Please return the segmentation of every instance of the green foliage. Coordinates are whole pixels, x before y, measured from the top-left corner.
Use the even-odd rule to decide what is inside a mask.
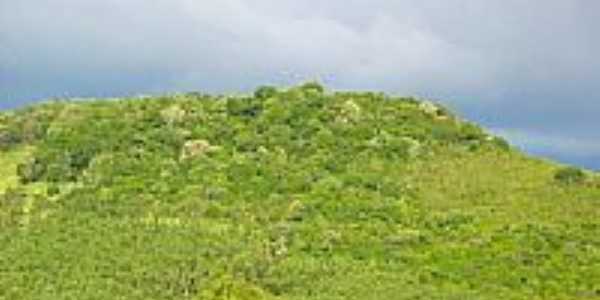
[[[528,158],[475,125],[460,120],[438,105],[376,93],[328,92],[317,82],[287,89],[259,87],[252,96],[216,97],[195,93],[154,98],[52,103],[4,114],[0,119],[0,168],[0,299],[438,299],[597,299],[600,288],[598,201],[600,190],[592,185],[575,185],[570,189],[547,181],[555,174],[556,165]],[[569,171],[564,182],[580,182]]]
[[[31,107],[7,114],[4,113],[0,114],[0,151],[13,148],[23,143],[32,143],[44,137],[50,124],[57,116],[60,103],[49,103],[35,107]]]
[[[2,194],[5,190],[16,186],[19,184],[18,167],[21,164],[26,163],[31,153],[32,149],[31,147],[14,147],[9,150],[0,151],[0,194]]]
[[[497,137],[493,137],[492,142],[495,146],[503,150],[508,151],[512,148],[511,147],[507,140],[503,139],[505,138]]]
[[[583,170],[575,167],[565,167],[557,170],[553,178],[558,182],[564,184],[578,184],[583,183],[586,179],[586,175]]]
[[[254,93],[254,97],[257,99],[268,99],[273,97],[277,95],[277,91],[278,92],[276,87],[268,86],[262,86],[258,88],[257,88],[255,92]]]
[[[208,285],[201,291],[196,299],[200,300],[266,300],[275,299],[274,297],[268,294],[258,287],[252,285],[244,282],[243,280],[228,277],[228,276],[217,277],[211,280],[209,285]]]
[[[46,171],[45,168],[46,166],[41,163],[36,159],[32,159],[28,161],[23,163],[22,163],[17,166],[17,173],[22,183],[26,184],[39,181],[43,176]]]
[[[325,89],[323,86],[323,85],[316,81],[310,81],[301,85],[300,88],[301,89],[305,91],[312,91],[318,93],[322,93],[326,90]]]
[[[16,189],[9,189],[0,195],[0,229],[2,229],[12,225],[17,225],[19,219],[22,214],[22,208],[26,200],[26,195],[20,191]]]
[[[7,150],[17,145],[21,142],[21,138],[17,132],[11,129],[5,128],[0,127],[0,151],[5,150]]]

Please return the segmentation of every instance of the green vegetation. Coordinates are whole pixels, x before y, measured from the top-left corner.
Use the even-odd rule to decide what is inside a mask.
[[[580,184],[584,182],[586,178],[586,175],[584,171],[578,168],[574,167],[564,167],[564,168],[557,170],[554,177],[558,182],[566,184]]]
[[[108,101],[55,102],[0,114],[0,299],[282,299],[600,299],[600,178],[595,174],[566,169],[555,163],[528,157],[498,138],[435,104],[377,93],[329,92],[316,83],[285,89],[261,87],[251,96],[212,96],[196,93],[162,97]]]

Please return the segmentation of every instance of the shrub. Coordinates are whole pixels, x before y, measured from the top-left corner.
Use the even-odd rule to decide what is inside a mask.
[[[186,111],[179,106],[178,105],[174,105],[172,106],[167,108],[161,111],[160,114],[162,119],[166,124],[171,125],[180,123],[185,119],[186,115]]]
[[[322,85],[318,82],[314,81],[310,81],[305,83],[300,86],[300,89],[306,91],[315,91],[319,93],[323,93],[325,89],[323,85]]]
[[[17,168],[17,173],[21,182],[25,184],[38,181],[42,178],[46,170],[46,166],[36,159],[33,159],[29,161],[18,165]]]
[[[481,141],[485,136],[484,132],[477,126],[473,124],[469,123],[465,123],[461,126],[460,126],[458,138],[460,142]]]
[[[226,106],[227,107],[227,111],[230,116],[239,117],[255,117],[259,115],[262,111],[262,107],[260,103],[254,102],[252,98],[245,98],[241,99],[228,99]]]
[[[15,131],[7,129],[1,128],[0,129],[0,150],[6,150],[20,143],[22,139],[21,138]]]
[[[44,172],[42,178],[47,181],[54,182],[61,182],[76,181],[78,177],[89,165],[95,154],[91,151],[85,151],[89,149],[71,150],[70,149],[62,153],[52,153],[48,156],[44,156],[40,161],[44,164]]]
[[[511,147],[509,143],[504,138],[498,137],[493,137],[491,141],[493,145],[494,145],[502,150],[507,151],[511,149]]]
[[[581,169],[574,167],[565,167],[557,170],[554,176],[554,179],[559,182],[565,184],[578,184],[583,182],[586,178],[586,174]]]
[[[89,165],[95,153],[87,150],[73,150],[62,152],[58,151],[42,152],[37,154],[36,158],[30,160],[17,166],[17,173],[21,182],[25,184],[39,181],[60,182],[76,181],[78,177]]]
[[[262,86],[258,88],[257,88],[255,92],[254,93],[255,98],[263,100],[266,99],[270,98],[276,95],[278,90],[274,87],[270,86]]]

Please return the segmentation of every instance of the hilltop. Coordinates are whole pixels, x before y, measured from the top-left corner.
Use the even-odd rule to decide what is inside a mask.
[[[493,299],[600,299],[600,180],[597,174],[526,155],[480,127],[431,102],[370,92],[331,92],[312,82],[286,89],[260,87],[253,95],[215,96],[198,93],[126,99],[48,102],[0,114],[0,299]]]

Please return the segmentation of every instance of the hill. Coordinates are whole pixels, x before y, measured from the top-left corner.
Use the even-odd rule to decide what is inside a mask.
[[[138,99],[52,102],[0,113],[0,299],[477,299],[600,299],[600,180],[596,174],[527,156],[500,139],[433,103],[375,93],[327,92],[319,84],[309,83],[288,89],[260,88],[251,96],[213,96],[196,93]]]

